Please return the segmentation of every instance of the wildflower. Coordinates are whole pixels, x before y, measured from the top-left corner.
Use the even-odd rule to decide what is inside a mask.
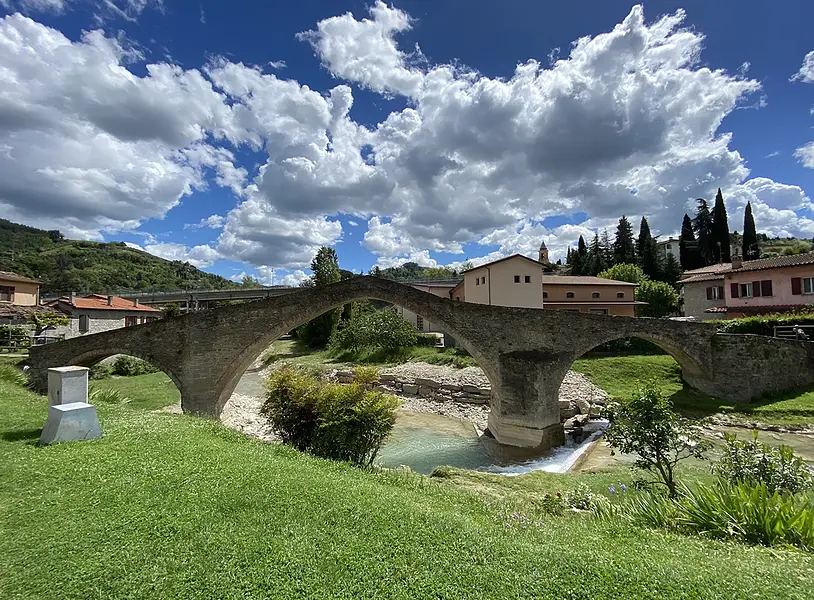
[[[616,489],[614,485],[610,485],[608,489],[611,494],[615,494],[616,493]]]
[[[620,488],[622,492],[626,492],[627,490],[627,486],[623,483],[621,483],[620,486]]]

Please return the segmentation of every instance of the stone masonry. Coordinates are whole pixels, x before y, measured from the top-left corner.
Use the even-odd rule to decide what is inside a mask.
[[[810,385],[814,380],[814,344],[745,335],[719,335],[711,324],[610,316],[540,309],[503,307],[452,301],[395,282],[372,277],[358,277],[321,288],[302,290],[283,296],[191,314],[32,348],[29,362],[35,382],[44,390],[46,368],[70,365],[88,366],[116,353],[129,354],[149,361],[164,370],[180,389],[184,412],[218,416],[246,368],[277,338],[330,309],[358,299],[375,299],[400,305],[438,324],[477,360],[491,383],[489,429],[500,444],[545,448],[561,444],[564,438],[558,402],[558,389],[573,361],[599,344],[632,335],[649,340],[671,354],[681,366],[685,382],[704,392],[733,402],[744,402],[770,392]]]

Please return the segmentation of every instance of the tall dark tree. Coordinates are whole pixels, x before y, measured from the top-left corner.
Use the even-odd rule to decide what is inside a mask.
[[[585,275],[595,276],[600,272],[605,270],[609,265],[606,264],[604,255],[599,236],[597,231],[588,249],[588,255],[585,267],[582,274]]]
[[[610,239],[610,236],[606,228],[604,229],[600,239],[600,245],[602,250],[604,263],[608,266],[605,268],[610,268],[614,263],[613,245]]]
[[[580,236],[578,242],[577,249],[571,252],[571,275],[582,275],[586,266],[587,258],[587,248],[583,236]]]
[[[696,235],[699,261],[700,268],[714,263],[712,248],[714,242],[713,225],[712,215],[711,215],[708,204],[704,198],[697,199],[698,206],[696,216],[693,222],[693,227]]]
[[[651,234],[647,219],[643,216],[641,220],[639,235],[636,244],[636,248],[638,263],[646,275],[652,279],[657,280],[661,280],[662,271],[662,267],[657,245]]]
[[[614,260],[616,264],[625,263],[636,264],[636,253],[632,227],[624,214],[620,219],[617,227],[615,240],[613,245],[614,253]]]
[[[683,221],[679,243],[680,255],[680,265],[682,270],[690,270],[700,267],[697,243],[693,229],[692,222],[689,216],[685,213]]]
[[[747,203],[744,216],[744,224],[742,240],[742,255],[744,260],[754,260],[760,257],[760,252],[754,219],[750,202]]]
[[[663,267],[661,280],[675,287],[681,276],[681,268],[678,261],[677,261],[672,253],[668,252]]]
[[[718,263],[718,262],[727,263],[731,262],[730,239],[730,233],[726,208],[720,187],[717,192],[714,206],[712,214],[712,227],[713,231],[712,242],[713,262]]]

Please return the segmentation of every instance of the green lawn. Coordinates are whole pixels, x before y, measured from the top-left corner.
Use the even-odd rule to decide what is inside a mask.
[[[46,414],[45,398],[0,381],[0,599],[173,598],[585,598],[730,598],[805,599],[814,587],[814,556],[800,552],[747,546],[599,523],[579,516],[549,517],[538,530],[506,529],[496,504],[447,480],[366,471],[307,457],[281,446],[262,444],[205,419],[102,405],[98,409],[105,437],[100,441],[41,448],[34,446]],[[545,477],[552,489],[572,486],[573,475]]]
[[[106,379],[90,382],[90,388],[109,389],[114,389],[119,391],[130,400],[127,406],[134,409],[156,410],[180,402],[180,392],[170,378],[163,371],[149,374],[125,377],[116,376]]]

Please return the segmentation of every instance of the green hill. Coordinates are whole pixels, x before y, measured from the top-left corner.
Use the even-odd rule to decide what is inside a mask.
[[[123,242],[99,242],[68,240],[57,230],[46,231],[0,219],[0,270],[10,271],[42,280],[42,294],[69,292],[86,293],[119,293],[128,290],[154,291],[188,289],[216,289],[241,286],[220,276],[203,272],[186,262],[165,260],[143,251],[127,247]]]

